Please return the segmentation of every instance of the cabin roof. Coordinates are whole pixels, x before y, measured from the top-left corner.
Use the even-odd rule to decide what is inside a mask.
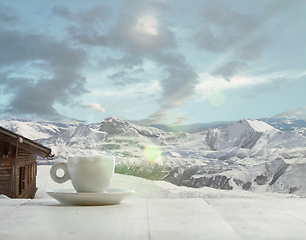
[[[41,157],[46,158],[51,156],[51,149],[40,144],[34,141],[15,133],[11,131],[0,126],[0,141],[10,142],[11,144],[16,146],[18,141],[19,141],[18,146],[20,148],[35,154]]]

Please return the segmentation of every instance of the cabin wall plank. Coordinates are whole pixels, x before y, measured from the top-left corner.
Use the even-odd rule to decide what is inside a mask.
[[[33,154],[25,151],[21,149],[19,149],[18,154],[18,158],[16,162],[16,165],[19,167],[23,166],[27,166],[28,165],[36,162],[36,155]]]
[[[5,159],[0,159],[0,169],[11,169],[12,167],[12,163],[11,158],[3,158]]]
[[[10,197],[12,196],[11,181],[12,183],[12,157],[4,157],[2,153],[3,153],[3,144],[0,144],[0,194],[3,194]]]
[[[25,189],[24,188],[22,192],[19,196],[19,198],[33,198],[35,194],[36,190],[36,181],[34,180],[28,184],[27,185]]]

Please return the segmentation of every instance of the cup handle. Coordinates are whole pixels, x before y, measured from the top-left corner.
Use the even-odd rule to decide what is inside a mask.
[[[56,163],[51,167],[50,171],[50,175],[52,179],[53,180],[58,183],[63,183],[70,179],[70,177],[68,171],[67,164],[62,162],[58,162],[60,163]],[[62,169],[64,171],[64,175],[62,177],[58,177],[56,173],[58,169]]]

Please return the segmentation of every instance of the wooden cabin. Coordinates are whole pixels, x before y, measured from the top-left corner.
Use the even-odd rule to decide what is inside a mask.
[[[0,194],[3,194],[11,198],[34,198],[37,189],[36,186],[37,164],[36,158],[39,156],[45,158],[51,157],[51,149],[6,129],[0,126]]]

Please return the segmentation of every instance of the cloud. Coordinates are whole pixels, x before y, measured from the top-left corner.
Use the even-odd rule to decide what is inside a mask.
[[[198,101],[208,100],[207,99],[210,93],[216,90],[225,91],[232,89],[244,88],[255,87],[259,87],[260,91],[259,92],[278,88],[280,85],[289,81],[293,81],[297,80],[302,77],[306,76],[306,71],[279,71],[275,72],[253,76],[246,74],[236,75],[232,77],[230,82],[226,81],[223,77],[213,75],[205,73],[200,75],[201,80],[198,85],[197,83],[196,90],[198,98]],[[254,95],[246,95],[243,97],[251,97]]]
[[[77,74],[69,72],[65,73],[62,73],[51,79],[41,79],[37,80],[20,78],[6,77],[6,83],[1,82],[2,88],[4,88],[4,92],[10,96],[7,106],[2,112],[17,115],[26,115],[51,119],[60,119],[66,117],[59,114],[54,106],[56,102],[65,106],[70,105],[75,105],[73,97],[78,96],[87,92],[83,85],[86,82],[84,78]]]
[[[287,0],[272,0],[268,2],[267,2],[265,10],[266,12],[264,13],[268,16],[272,16],[281,12],[285,12],[284,11],[288,12],[289,9],[297,7],[297,8],[301,8],[305,7],[306,4],[304,0],[293,0],[295,1]]]
[[[118,50],[122,53],[122,57],[106,57],[99,62],[102,67],[115,69],[119,67],[124,68],[124,70],[120,70],[108,75],[108,79],[112,80],[114,85],[126,86],[128,84],[134,84],[143,81],[151,81],[146,79],[142,80],[133,76],[135,68],[141,68],[145,61],[152,61],[156,64],[156,68],[160,73],[159,85],[162,89],[158,103],[160,107],[158,111],[162,111],[166,109],[176,108],[180,107],[193,96],[195,87],[198,82],[198,77],[196,72],[187,62],[184,56],[176,52],[177,48],[177,44],[174,33],[165,22],[162,14],[166,13],[172,9],[162,1],[126,1],[126,2],[120,13],[119,17],[114,24],[109,25],[107,30],[98,31],[94,30],[89,31],[85,25],[74,26],[69,29],[70,36],[81,44],[85,44],[89,46],[99,46],[110,49]],[[66,8],[62,14],[69,19],[72,14]]]
[[[160,105],[162,109],[175,108],[183,106],[185,102],[189,100],[195,93],[194,91],[195,87],[198,83],[199,78],[198,75],[191,65],[188,64],[184,56],[180,54],[171,52],[167,53],[163,52],[155,55],[153,59],[163,68],[165,77],[160,79],[160,85],[162,89],[160,101]]]
[[[90,21],[85,21],[85,16],[89,15],[93,11],[92,9],[88,10],[84,13],[72,13],[68,7],[58,6],[53,9],[53,13],[78,24],[72,24],[67,28],[72,38],[79,43],[91,46],[99,46],[122,50],[135,56],[142,56],[166,49],[172,49],[176,47],[176,42],[173,32],[163,25],[162,18],[159,18],[160,13],[167,9],[167,5],[161,2],[151,1],[126,1],[120,12],[119,18],[115,20],[115,24],[110,24],[106,26],[102,20],[95,18]],[[101,12],[105,11],[104,7],[100,5]],[[96,28],[93,26],[99,26]]]
[[[175,38],[173,32],[168,29],[161,24],[158,16],[152,15],[145,15],[133,16],[131,14],[127,15],[122,15],[121,17],[115,26],[111,31],[108,36],[110,40],[108,45],[115,48],[119,48],[131,54],[146,57],[151,54],[156,52],[168,49],[173,49],[176,47],[176,43]]]
[[[76,104],[75,98],[76,98],[89,91],[85,88],[86,78],[79,72],[87,63],[87,53],[81,48],[75,47],[70,45],[69,41],[62,40],[60,41],[49,35],[34,32],[30,29],[12,28],[6,29],[0,25],[0,33],[1,37],[0,46],[1,51],[0,60],[0,70],[1,74],[0,87],[2,91],[2,97],[6,96],[7,101],[5,109],[1,112],[12,114],[21,115],[20,114],[43,118],[56,119],[66,117],[60,115],[54,105],[59,104],[66,106],[71,106]],[[18,15],[14,17],[18,20]]]
[[[178,115],[173,112],[170,112],[166,110],[159,110],[155,111],[146,118],[145,118],[138,120],[127,120],[135,124],[142,125],[159,124],[163,124],[169,126],[183,125],[188,119],[188,117]]]
[[[140,120],[134,121],[136,120],[129,120],[132,122],[136,124],[142,125],[159,124],[166,124],[164,123],[168,121],[166,120],[169,120],[170,113],[167,111],[163,110],[159,109],[161,110],[157,110],[152,113],[148,115],[149,116]]]
[[[49,65],[50,69],[55,70],[61,70],[66,69],[74,71],[75,66],[80,67],[85,64],[87,57],[86,52],[81,48],[77,48],[70,46],[69,42],[64,40],[60,42],[51,36],[42,34],[28,33],[16,30],[5,30],[0,28],[0,33],[3,37],[0,46],[3,49],[0,58],[0,64],[8,66],[12,64],[23,64],[26,62],[39,60]]]
[[[171,122],[177,122],[181,120],[176,119],[172,113],[171,115],[172,109],[179,108],[185,105],[186,102],[196,95],[196,87],[199,82],[199,77],[196,71],[188,64],[183,56],[179,54],[175,53],[164,53],[156,54],[153,58],[158,65],[163,68],[164,76],[159,81],[159,85],[161,89],[160,95],[157,100],[159,107],[145,119],[139,120],[144,124],[160,123]]]
[[[142,125],[159,124],[163,124],[163,122],[165,119],[165,115],[163,114],[157,113],[159,112],[154,112],[154,113],[149,115],[148,117],[137,121],[134,120],[130,121],[136,124]]]
[[[293,118],[306,119],[306,106],[303,107],[295,109],[292,109],[288,111],[281,113],[273,117],[280,118]]]
[[[106,21],[110,19],[111,13],[111,9],[101,4],[97,4],[85,11],[81,12],[74,13],[70,11],[70,10],[67,6],[59,5],[54,6],[51,11],[54,15],[58,16],[67,20],[68,20],[83,24],[85,23],[87,24],[91,24],[96,23],[100,21]]]
[[[209,52],[231,52],[240,59],[245,60],[251,60],[256,59],[262,56],[261,52],[266,40],[265,36],[263,34],[259,34],[258,32],[264,20],[254,15],[248,15],[240,13],[231,9],[225,5],[218,4],[212,1],[205,3],[200,15],[201,24],[192,38],[192,41],[197,48],[203,49]]]
[[[124,55],[124,56],[116,58],[112,57],[106,57],[103,59],[99,61],[99,65],[105,69],[113,68],[117,68],[132,69],[143,65],[143,59],[139,57],[137,57],[130,55]]]
[[[182,125],[188,120],[188,118],[183,116],[178,116],[178,118],[177,116],[175,120],[171,125],[171,126],[175,126]]]
[[[114,89],[120,93],[125,88],[140,86],[141,84],[158,86],[153,96],[148,97],[158,106],[156,111],[149,117],[158,119],[161,112],[181,107],[195,95],[195,87],[198,83],[198,74],[188,62],[184,55],[179,52],[175,31],[168,22],[168,14],[174,9],[164,1],[149,1],[131,0],[124,3],[114,14],[110,8],[100,3],[80,11],[66,5],[56,5],[51,10],[52,17],[57,17],[65,27],[66,35],[62,33],[56,37],[41,32],[37,33],[28,28],[5,29],[0,26],[0,31],[4,52],[0,57],[0,62],[6,81],[2,83],[1,89],[5,89],[8,96],[6,112],[23,113],[27,112],[36,116],[61,117],[55,106],[59,104],[65,106],[72,106],[77,105],[77,98],[88,92],[86,85],[87,80],[83,71],[91,67],[103,73],[101,81],[113,84]],[[7,21],[18,23],[19,15],[9,14],[10,18],[6,17]],[[38,104],[33,101],[32,95],[36,92],[41,99]],[[141,92],[152,91],[140,89]],[[155,66],[153,71],[149,65]],[[58,27],[56,31],[63,30]],[[14,88],[10,83],[14,83]]]
[[[185,103],[187,101],[195,94],[194,90],[195,86],[198,82],[198,76],[196,72],[190,67],[184,65],[184,68],[174,67],[170,67],[166,68],[166,72],[169,73],[167,77],[161,80],[160,84],[163,90],[162,95],[160,102],[162,108],[173,108],[182,107]]]
[[[20,18],[14,10],[8,7],[3,5],[0,2],[0,22],[7,24],[13,25],[21,20],[20,19]]]
[[[88,108],[90,108],[102,113],[105,113],[106,111],[106,109],[102,106],[100,104],[94,103],[86,103],[88,104],[83,104],[83,107]]]
[[[112,81],[114,85],[123,86],[123,87],[128,85],[142,82],[142,80],[138,78],[131,76],[135,76],[138,73],[142,73],[144,70],[141,68],[137,69],[135,69],[131,71],[126,71],[124,70],[116,72],[107,76],[108,79]]]
[[[112,10],[108,7],[101,4],[96,4],[89,8],[82,11],[76,12],[72,12],[69,7],[62,5],[57,5],[52,8],[51,13],[55,16],[59,17],[66,20],[67,24],[66,29],[70,36],[70,38],[79,44],[83,45],[83,44],[91,46],[107,46],[111,43],[111,39],[106,35],[105,35],[103,31],[108,28],[109,21],[111,20],[112,14]]]
[[[225,80],[230,81],[231,78],[236,75],[240,73],[242,73],[250,71],[251,69],[247,63],[243,62],[235,61],[234,61],[226,63],[224,66],[218,67],[214,72],[213,70],[212,75],[216,76],[220,76],[224,78]]]

